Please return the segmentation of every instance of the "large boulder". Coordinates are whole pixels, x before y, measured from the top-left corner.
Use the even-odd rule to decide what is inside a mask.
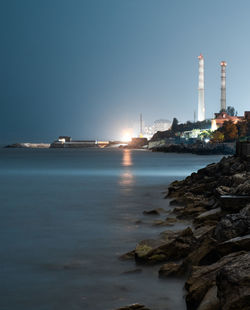
[[[222,267],[217,274],[216,278],[216,282],[218,290],[218,296],[220,300],[221,308],[223,310],[250,310],[250,252],[240,255],[230,262]]]
[[[214,238],[219,241],[222,242],[239,236],[243,236],[250,233],[250,216],[245,215],[244,216],[244,212],[248,212],[244,209],[243,213],[229,214],[222,218],[220,222],[217,225],[214,232]]]
[[[177,276],[181,274],[180,269],[180,264],[172,262],[168,263],[167,263],[162,266],[161,267],[159,270],[159,277],[166,277],[173,276]]]
[[[188,228],[176,233],[174,232],[168,231],[161,234],[161,239],[157,240],[145,240],[141,242],[136,246],[135,253],[135,259],[139,262],[153,264],[170,260],[174,260],[183,258],[190,252],[194,249],[196,243],[196,239],[193,235],[192,229],[188,227]]]
[[[208,211],[202,213],[197,216],[194,221],[195,224],[199,224],[207,222],[215,222],[219,221],[222,215],[222,211],[220,207],[214,209],[212,209]]]
[[[201,302],[197,310],[220,310],[220,302],[217,296],[217,288],[216,286],[212,286],[208,291]]]
[[[187,306],[187,310],[196,310],[199,306],[207,293],[212,287],[216,285],[216,277],[218,272],[226,265],[234,262],[236,258],[242,256],[247,252],[238,252],[236,253],[230,254],[224,257],[217,262],[211,265],[201,266],[194,266],[190,275],[186,282],[185,287],[187,291],[186,302]]]

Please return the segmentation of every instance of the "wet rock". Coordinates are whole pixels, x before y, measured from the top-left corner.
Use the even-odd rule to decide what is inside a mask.
[[[211,237],[213,234],[214,228],[215,230],[215,225],[201,225],[201,226],[196,228],[194,231],[194,236],[197,240],[201,240],[209,236]]]
[[[246,206],[250,201],[250,196],[238,195],[222,195],[220,198],[220,203],[222,210],[227,212],[228,213],[236,213],[238,212]]]
[[[243,310],[250,310],[250,253],[246,253],[238,256],[234,260],[223,266],[219,271],[216,277],[216,282],[218,289],[218,295],[220,302],[222,310],[234,310],[238,309]]]
[[[241,236],[248,234],[250,234],[250,217],[248,216],[243,215],[240,213],[236,213],[238,214],[229,214],[227,215],[223,218],[221,220],[217,225],[214,232],[214,237],[219,241],[225,241],[236,237]]]
[[[188,228],[176,233],[171,232],[166,232],[161,235],[162,240],[147,240],[140,242],[137,246],[135,250],[135,259],[139,262],[153,264],[166,261],[170,259],[173,260],[182,258],[186,256],[194,248],[196,241],[193,235],[192,229],[188,227]]]
[[[246,217],[250,216],[250,204],[249,204],[244,208],[240,211],[240,213],[241,215]]]
[[[247,179],[247,175],[244,171],[243,173],[238,173],[232,176],[231,181],[232,179],[232,185],[233,187],[237,187],[239,185],[244,183]]]
[[[170,217],[168,217],[167,219],[166,217],[165,224],[168,225],[174,224],[180,221],[176,218]]]
[[[181,275],[180,267],[181,265],[177,263],[171,262],[170,263],[164,264],[159,270],[159,277],[163,277],[176,276]]]
[[[230,253],[236,252],[244,250],[245,251],[250,251],[250,234],[242,237],[238,237],[231,239],[219,244],[216,250],[219,254],[221,257],[226,255]]]
[[[212,263],[218,260],[220,257],[217,253],[217,252],[212,251],[217,247],[218,243],[213,238],[207,237],[202,240],[202,241],[184,260],[181,265],[180,269],[183,274],[190,270],[191,266],[206,265]]]
[[[231,192],[231,188],[227,186],[220,186],[215,189],[215,193],[217,196],[218,197],[225,195],[229,195]]]
[[[239,252],[231,254],[224,257],[217,262],[211,265],[205,266],[194,266],[192,270],[191,274],[186,282],[185,287],[188,293],[186,297],[187,310],[196,310],[207,293],[209,289],[216,285],[216,276],[219,270],[220,270],[226,265],[232,263],[239,257],[245,254],[245,252]]]
[[[214,220],[219,221],[220,218],[222,214],[221,213],[221,208],[219,207],[220,208],[213,209],[200,214],[195,218],[194,223],[205,223],[203,222]]]
[[[250,195],[250,180],[248,179],[243,183],[238,185],[234,193],[236,195]]]
[[[136,247],[134,253],[135,251],[135,258],[138,260],[147,260],[148,257],[161,246],[165,245],[165,242],[162,240],[147,239],[140,242],[139,243]]]
[[[135,251],[134,250],[129,252],[128,252],[124,254],[119,257],[121,260],[130,260],[134,259],[135,255]]]
[[[135,304],[134,304],[127,306],[116,309],[117,310],[150,310],[150,309],[143,305],[137,303]]]
[[[143,211],[143,214],[146,215],[160,215],[161,213],[165,213],[166,211],[164,209],[160,208],[151,210],[146,211],[148,210]]]
[[[183,205],[183,202],[180,201],[176,199],[174,199],[170,201],[169,204],[171,206],[179,206]]]
[[[176,218],[168,217],[170,218],[168,218],[165,220],[158,220],[154,221],[154,223],[153,224],[157,226],[172,226],[176,223],[180,221]]]
[[[210,288],[203,299],[197,310],[220,310],[220,302],[217,296],[217,286],[214,286]]]
[[[198,207],[193,204],[188,204],[183,210],[179,211],[178,215],[177,216],[178,219],[189,219],[199,215],[200,214],[206,211],[207,210],[203,207]]]

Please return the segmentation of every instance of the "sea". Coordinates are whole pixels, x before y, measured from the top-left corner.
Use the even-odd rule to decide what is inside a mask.
[[[159,153],[142,150],[114,149],[14,149],[0,148],[0,308],[4,310],[112,310],[122,306],[134,303],[141,303],[153,310],[185,310],[184,279],[159,279],[158,274],[159,266],[136,265],[134,261],[120,261],[121,255],[134,249],[137,243],[144,239],[155,238],[163,231],[169,229],[176,230],[181,229],[183,224],[168,227],[156,225],[158,219],[166,217],[167,213],[160,216],[144,215],[142,211],[160,208],[170,211],[169,200],[164,198],[168,186],[172,181],[181,179],[206,165],[220,160],[222,156],[201,156],[190,154]]]

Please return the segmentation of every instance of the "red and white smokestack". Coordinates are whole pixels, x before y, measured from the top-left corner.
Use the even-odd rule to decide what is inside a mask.
[[[226,111],[226,69],[227,63],[225,61],[221,61],[220,66],[221,64],[221,109],[222,111]]]
[[[202,121],[205,120],[205,112],[204,93],[204,58],[202,54],[201,53],[198,57],[199,61],[199,72],[198,91],[198,121]]]

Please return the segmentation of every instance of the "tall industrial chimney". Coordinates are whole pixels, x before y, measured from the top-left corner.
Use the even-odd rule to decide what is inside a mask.
[[[225,61],[221,61],[220,66],[221,64],[221,111],[226,111],[226,69],[227,63]]]
[[[140,135],[138,136],[143,137],[143,133],[142,130],[143,132],[142,127],[142,113],[140,113]]]
[[[204,58],[202,54],[201,53],[198,57],[199,61],[199,73],[198,92],[198,121],[202,121],[205,120],[205,112],[204,93]]]

